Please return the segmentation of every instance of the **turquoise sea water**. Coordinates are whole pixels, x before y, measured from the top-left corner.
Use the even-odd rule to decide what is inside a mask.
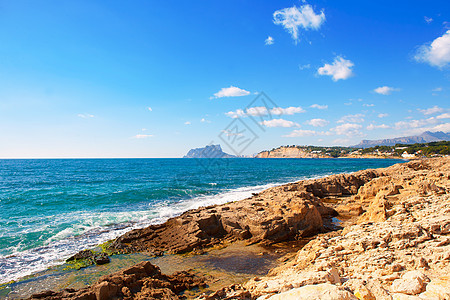
[[[385,167],[399,162],[398,160],[354,159],[47,159],[34,160],[0,160],[0,284],[44,269],[60,262],[76,252],[111,239],[133,228],[137,228],[164,221],[189,209],[243,199],[268,187],[299,180],[370,168]]]

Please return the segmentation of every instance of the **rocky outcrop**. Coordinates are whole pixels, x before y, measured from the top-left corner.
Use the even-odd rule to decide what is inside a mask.
[[[89,287],[79,290],[67,289],[61,292],[46,291],[34,295],[29,299],[44,299],[48,300],[61,299],[73,300],[77,299],[94,300],[121,299],[169,299],[171,300],[180,299],[179,293],[186,290],[205,286],[205,278],[200,278],[189,272],[178,272],[170,276],[162,274],[159,268],[146,261],[113,274],[102,277],[97,283]]]
[[[222,289],[210,295],[204,295],[198,299],[363,299],[369,300],[392,299],[450,299],[450,195],[450,157],[409,162],[382,169],[368,170],[293,183],[268,189],[245,200],[189,211],[162,224],[131,231],[115,240],[111,245],[111,251],[133,252],[137,251],[182,253],[214,245],[223,241],[244,240],[250,243],[272,244],[318,234],[293,256],[283,259],[284,263],[270,271],[267,276],[254,278],[243,285],[233,285]],[[203,285],[203,281],[186,271],[170,276],[161,274],[158,268],[145,261],[133,267],[102,278],[91,287],[77,291],[43,292],[33,298],[58,299],[178,299],[180,291]],[[351,216],[344,229],[327,232],[325,228],[326,221],[339,213]]]
[[[326,296],[315,299],[345,299],[331,297],[337,290],[345,289],[359,299],[450,299],[450,194],[450,157],[412,162],[374,171],[375,176],[364,184],[360,185],[357,193],[347,199],[348,203],[361,205],[366,211],[359,219],[358,224],[347,227],[341,231],[319,235],[298,252],[294,259],[279,267],[272,270],[267,277],[253,279],[243,287],[255,297],[275,299],[281,295],[289,295],[289,291],[313,286],[317,290],[319,286],[326,287]],[[344,184],[335,191],[347,192]]]
[[[148,251],[158,250],[173,253],[181,253],[214,245],[225,240],[246,240],[250,243],[272,244],[278,242],[312,235],[323,230],[322,216],[334,211],[331,209],[327,209],[307,193],[297,192],[288,192],[280,195],[275,191],[267,191],[246,200],[188,211],[180,216],[169,220],[165,224],[151,226],[144,229],[137,229],[125,234],[114,241],[111,245],[111,250],[125,252]]]
[[[182,158],[233,158],[237,156],[235,156],[228,154],[222,151],[222,149],[220,145],[209,145],[202,148],[197,148],[189,150],[188,153]]]
[[[331,156],[323,154],[317,153],[313,153],[309,151],[305,151],[304,149],[297,147],[285,147],[284,146],[268,151],[263,151],[257,154],[255,158],[331,158]]]

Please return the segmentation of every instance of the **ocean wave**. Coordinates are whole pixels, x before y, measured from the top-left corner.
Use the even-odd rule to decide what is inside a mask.
[[[57,232],[47,239],[43,246],[18,252],[21,243],[9,250],[14,253],[7,255],[0,255],[0,283],[7,282],[45,270],[50,267],[63,263],[67,258],[84,249],[94,247],[102,243],[115,238],[131,230],[165,222],[169,218],[177,216],[188,210],[240,200],[250,197],[253,193],[257,193],[268,188],[287,183],[281,182],[262,185],[242,187],[231,190],[227,190],[215,195],[207,195],[175,201],[166,201],[155,203],[150,203],[147,210],[120,212],[83,212],[61,214],[53,217],[52,223],[67,222],[73,223],[73,225]],[[29,232],[31,228],[26,228],[22,233]],[[288,182],[300,180],[304,178],[299,178]]]

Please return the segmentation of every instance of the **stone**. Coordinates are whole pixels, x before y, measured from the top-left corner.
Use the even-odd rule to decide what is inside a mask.
[[[369,289],[365,286],[363,281],[359,279],[350,279],[344,283],[344,287],[348,288],[358,299],[363,300],[376,300],[375,296],[371,293]]]
[[[93,256],[93,260],[95,264],[100,265],[106,264],[110,262],[110,260],[109,256],[105,253],[98,253],[100,254],[96,254]]]
[[[416,295],[424,291],[425,291],[426,285],[429,280],[424,274],[419,271],[411,271],[404,274],[401,279],[394,280],[391,287],[391,290],[396,293],[402,293],[410,295]]]
[[[308,285],[298,288],[292,289],[288,291],[278,294],[272,296],[267,299],[272,300],[315,300],[313,299],[322,300],[357,300],[357,298],[352,294],[344,289],[328,283],[321,284],[313,285]]]

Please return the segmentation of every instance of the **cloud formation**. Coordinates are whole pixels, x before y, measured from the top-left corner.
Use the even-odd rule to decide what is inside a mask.
[[[305,122],[307,124],[316,127],[324,127],[328,125],[329,123],[329,121],[322,119],[318,118],[316,119],[312,119]]]
[[[382,86],[375,89],[374,88],[374,92],[383,95],[389,95],[393,92],[395,91],[399,91],[400,89],[387,86]]]
[[[378,118],[383,118],[389,116],[389,114],[385,113],[380,113],[379,115],[378,113]]]
[[[450,113],[446,113],[442,114],[436,117],[438,119],[450,119]]]
[[[373,124],[371,124],[367,126],[366,129],[368,130],[383,129],[387,129],[391,127],[385,124],[377,125]]]
[[[300,125],[299,124],[292,121],[281,119],[273,119],[269,120],[265,120],[259,123],[262,125],[268,127],[282,127],[286,128],[293,127],[300,127]]]
[[[139,139],[144,139],[148,138],[153,137],[153,135],[145,134],[138,134],[136,135],[132,138]]]
[[[437,106],[433,106],[433,107],[426,109],[418,109],[419,111],[425,115],[429,115],[442,112],[444,111],[444,109]]]
[[[332,80],[335,81],[348,79],[349,77],[353,76],[353,73],[351,68],[354,66],[354,63],[339,56],[337,56],[334,60],[332,64],[326,64],[322,67],[319,68],[317,72],[319,75],[323,75],[332,76]]]
[[[290,134],[282,136],[285,137],[298,137],[313,136],[317,135],[317,132],[312,130],[306,130],[298,129],[293,131]]]
[[[219,92],[215,93],[213,97],[210,97],[210,99],[214,99],[226,97],[236,97],[245,96],[250,94],[250,92],[240,88],[232,86],[231,86],[227,88],[222,88]]]
[[[271,108],[271,113],[277,115],[292,115],[298,113],[305,113],[306,111],[301,107],[289,107],[285,108],[277,107],[272,109]]]
[[[314,108],[321,110],[327,109],[328,107],[328,105],[324,105],[314,104],[309,107]]]
[[[443,34],[443,35],[437,38],[429,44],[422,45],[418,50],[415,56],[415,59],[420,62],[428,63],[430,65],[435,67],[442,68],[450,64],[450,30]]]
[[[84,119],[90,118],[94,118],[95,116],[91,114],[78,114],[77,116]]]
[[[342,118],[337,121],[337,123],[345,123],[349,122],[354,123],[360,123],[364,122],[364,115],[362,114],[355,114],[353,115],[347,115],[342,117]]]
[[[274,44],[274,38],[270,36],[269,35],[265,41],[265,45],[270,45]]]
[[[245,117],[250,116],[263,116],[271,114],[276,115],[292,115],[298,113],[302,113],[307,112],[301,107],[286,107],[288,108],[276,107],[269,110],[268,109],[268,108],[264,106],[260,106],[262,107],[252,107],[245,109],[245,112],[243,109],[239,109],[225,113],[226,116],[233,118]]]
[[[361,125],[352,123],[346,123],[341,125],[340,125],[332,129],[331,130],[335,132],[338,135],[356,136],[360,136],[363,134],[359,131],[362,127]]]
[[[301,29],[307,30],[311,29],[318,30],[325,20],[325,15],[322,10],[319,14],[315,13],[311,5],[306,4],[299,8],[295,6],[278,10],[274,12],[273,16],[273,20],[274,24],[283,26],[291,35],[296,44],[299,40],[299,34]]]

